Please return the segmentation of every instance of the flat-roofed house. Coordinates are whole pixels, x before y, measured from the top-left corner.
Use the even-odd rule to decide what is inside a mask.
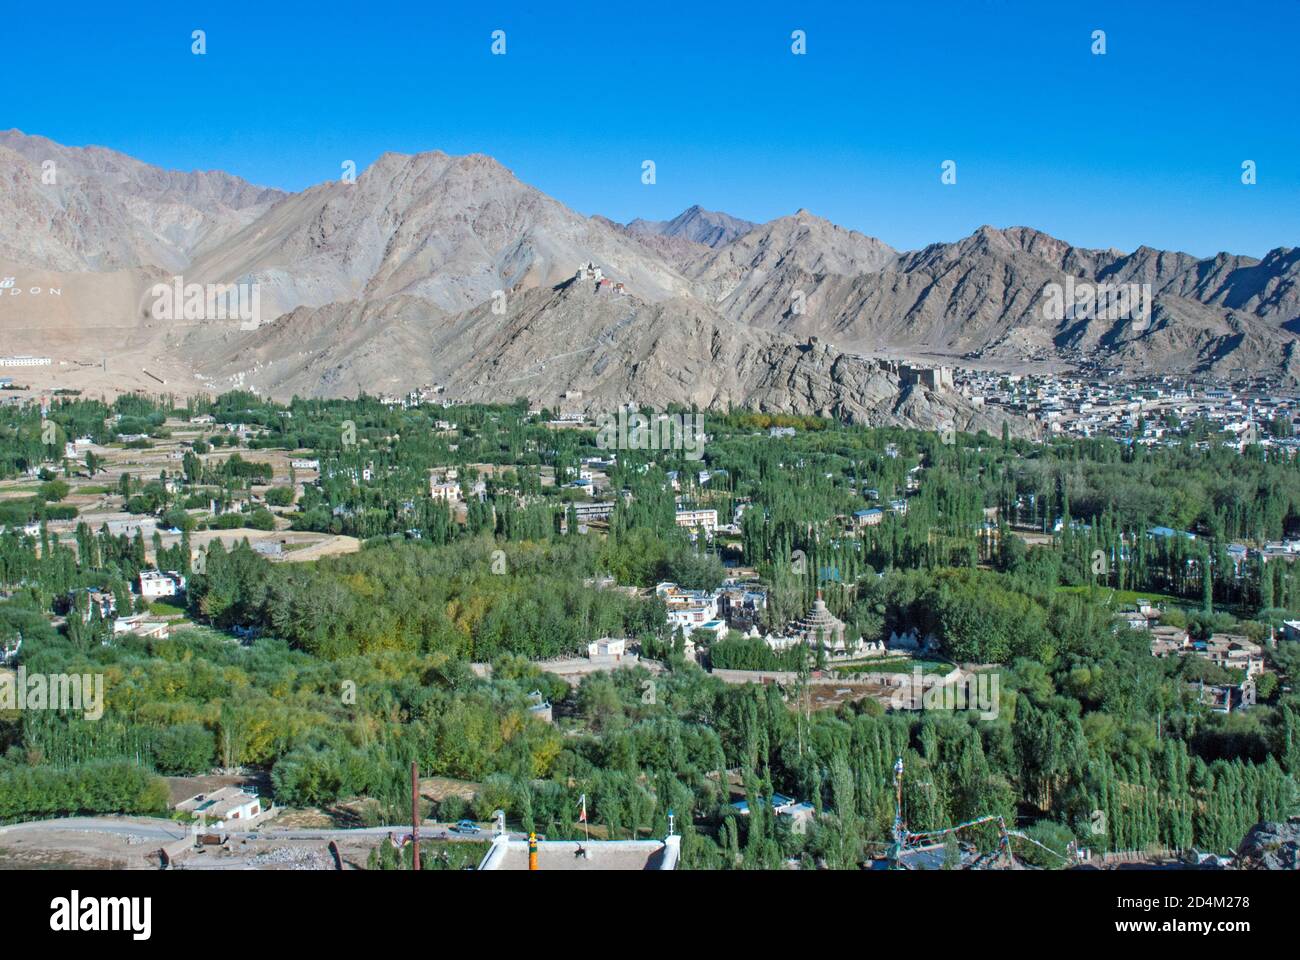
[[[430,495],[432,499],[454,504],[461,500],[461,492],[459,483],[455,481],[444,480],[436,476],[430,480]]]
[[[186,589],[186,579],[183,575],[176,571],[141,570],[139,574],[139,592],[141,597],[146,600],[154,600],[166,597],[173,597]]]
[[[575,517],[579,523],[601,520],[608,520],[614,511],[615,502],[589,501],[584,502],[576,502],[572,505]]]
[[[1224,633],[1215,635],[1203,642],[1198,642],[1193,645],[1199,655],[1225,669],[1242,669],[1247,677],[1254,677],[1264,672],[1264,660],[1262,647],[1242,635]]]
[[[1151,652],[1153,656],[1163,658],[1171,655],[1183,653],[1191,649],[1190,639],[1185,628],[1169,626],[1159,626],[1151,629]]]
[[[206,794],[199,794],[177,804],[175,809],[193,814],[204,822],[219,825],[250,825],[263,817],[269,810],[255,791],[247,787],[227,786]]]
[[[623,638],[604,637],[588,644],[587,650],[589,659],[612,659],[619,660],[625,655],[627,641]]]
[[[710,535],[716,530],[718,523],[717,509],[678,509],[675,515],[677,526],[689,529],[701,528]]]
[[[676,870],[680,855],[680,837],[674,833],[661,840],[533,840],[517,840],[511,839],[509,833],[497,833],[479,866],[478,870],[516,870],[565,871],[580,870],[597,871],[620,870]]]
[[[1201,682],[1189,683],[1189,688],[1196,693],[1199,701],[1215,712],[1226,713],[1251,707],[1256,704],[1256,689],[1255,682],[1251,677],[1238,684],[1226,684],[1214,685]]]
[[[685,590],[673,583],[664,582],[656,585],[656,595],[664,600],[667,610],[667,620],[670,631],[680,627],[685,635],[689,635],[694,629],[719,618],[720,594],[701,591]]]
[[[148,639],[167,639],[170,634],[170,624],[166,621],[151,618],[143,614],[119,618],[113,621],[113,637],[125,634],[130,634]]]
[[[855,526],[862,527],[879,525],[883,520],[884,514],[882,510],[877,508],[870,508],[856,511],[853,515]]]

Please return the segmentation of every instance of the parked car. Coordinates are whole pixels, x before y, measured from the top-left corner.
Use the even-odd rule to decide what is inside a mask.
[[[473,821],[466,819],[462,819],[450,828],[452,831],[463,834],[475,834],[481,832],[481,828]]]

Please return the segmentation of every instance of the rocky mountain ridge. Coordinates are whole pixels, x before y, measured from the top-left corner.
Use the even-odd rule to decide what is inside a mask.
[[[1225,254],[1206,259],[1143,247],[1131,253],[1076,247],[1034,229],[982,227],[962,240],[905,252],[802,210],[760,225],[693,206],[671,221],[616,222],[576,213],[484,155],[384,154],[352,181],[327,182],[294,194],[254,186],[228,174],[167,172],[101,147],[72,148],[12,131],[0,135],[0,269],[20,291],[35,278],[58,296],[0,297],[0,329],[16,350],[76,353],[91,337],[98,351],[118,351],[129,368],[141,351],[208,384],[241,384],[275,395],[397,392],[434,382],[459,399],[553,399],[569,391],[599,402],[733,404],[881,421],[988,418],[959,397],[906,388],[875,355],[951,357],[965,365],[1093,359],[1138,372],[1224,375],[1243,371],[1293,379],[1300,333],[1300,250],[1280,247],[1261,259]],[[154,315],[148,292],[178,276],[187,284],[247,284],[260,294],[258,329]],[[1141,317],[1086,299],[1052,312],[1053,291],[1134,290]]]

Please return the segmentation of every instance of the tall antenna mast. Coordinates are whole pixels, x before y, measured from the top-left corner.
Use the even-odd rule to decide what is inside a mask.
[[[905,840],[905,831],[902,813],[902,791],[904,764],[902,756],[899,756],[894,767],[896,794],[896,803],[893,833],[897,852],[901,853]]]

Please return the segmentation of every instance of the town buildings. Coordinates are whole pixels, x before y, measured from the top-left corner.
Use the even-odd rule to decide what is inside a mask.
[[[606,521],[611,517],[615,507],[615,502],[587,501],[573,503],[572,507],[575,518],[579,523],[585,523],[593,521]]]
[[[605,637],[588,644],[587,653],[590,660],[605,660],[620,661],[627,652],[627,639]]]
[[[435,477],[430,480],[430,495],[433,500],[454,504],[461,501],[461,492],[460,483]]]
[[[198,794],[177,804],[175,809],[194,815],[202,823],[218,827],[237,824],[241,827],[250,826],[270,812],[254,789],[249,787],[227,786],[206,794]]]
[[[96,609],[102,619],[107,620],[113,617],[117,611],[117,603],[116,598],[112,591],[99,588],[90,587],[80,590],[75,589],[68,592],[69,615],[76,611],[81,611],[84,620],[89,620]]]
[[[147,601],[151,601],[174,596],[184,591],[186,587],[186,578],[177,571],[142,570],[139,574],[139,595]]]
[[[688,637],[695,629],[709,625],[711,630],[716,630],[718,624],[723,623],[719,618],[719,594],[703,591],[685,590],[670,582],[662,582],[655,587],[656,594],[664,601],[667,608],[667,621],[670,631],[680,630]]]
[[[514,840],[508,832],[500,831],[493,837],[491,845],[479,865],[478,870],[601,871],[616,870],[676,870],[680,857],[680,837],[672,832],[662,840],[612,840]]]
[[[170,637],[170,625],[167,621],[152,618],[145,614],[139,614],[126,617],[119,617],[113,621],[112,633],[114,638],[128,634],[147,639],[161,640]]]
[[[1189,684],[1189,688],[1195,693],[1199,701],[1213,711],[1220,713],[1230,713],[1235,710],[1242,710],[1255,705],[1257,698],[1256,686],[1253,679],[1249,678],[1237,684],[1209,684],[1202,682]]]
[[[807,801],[800,801],[778,793],[773,793],[771,797],[771,807],[776,816],[787,820],[793,833],[800,835],[806,833],[808,825],[815,820],[816,812],[815,807]],[[740,816],[749,816],[750,812],[748,800],[733,801],[731,806]]]
[[[857,511],[853,515],[854,525],[858,527],[864,527],[877,526],[883,521],[884,513],[880,508],[869,508]]]
[[[710,536],[716,531],[718,524],[717,509],[688,509],[678,508],[675,515],[677,526],[689,529],[700,529]]]

